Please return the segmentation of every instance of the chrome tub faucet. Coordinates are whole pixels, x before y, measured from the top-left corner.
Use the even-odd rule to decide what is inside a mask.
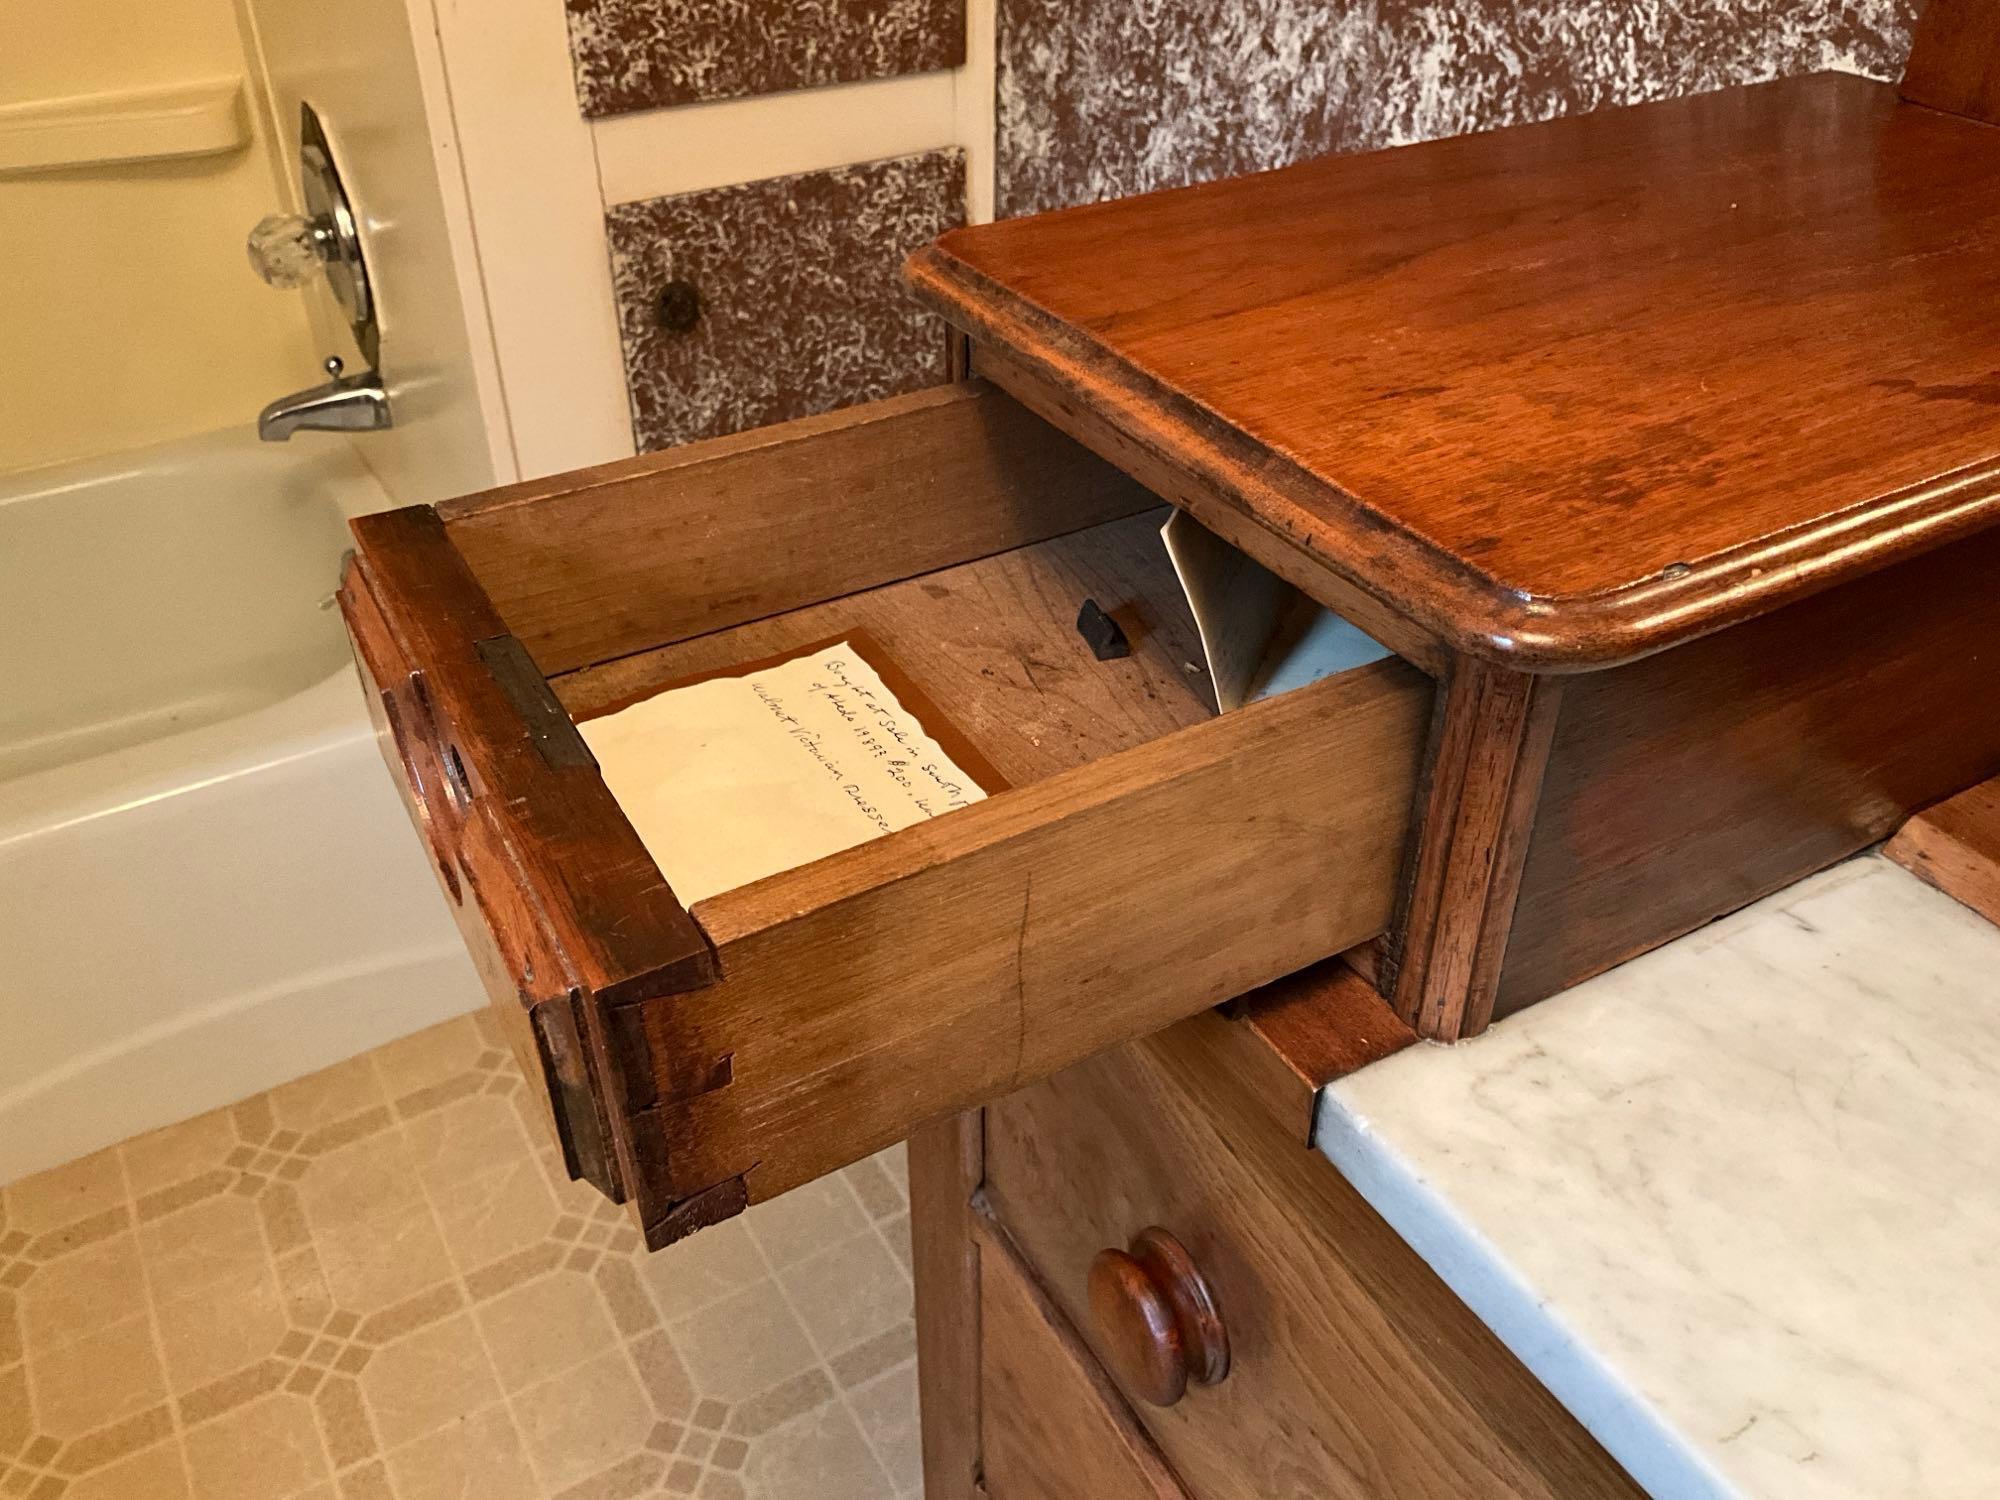
[[[365,431],[385,429],[393,425],[388,395],[376,370],[352,376],[342,376],[343,362],[337,357],[326,360],[325,368],[330,378],[326,383],[284,396],[265,407],[258,417],[258,436],[265,441],[286,441],[297,430]]]

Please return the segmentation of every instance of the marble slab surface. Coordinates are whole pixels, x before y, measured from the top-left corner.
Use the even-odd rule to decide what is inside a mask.
[[[1413,1047],[1328,1088],[1318,1146],[1654,1496],[1786,1500],[1987,1497],[2000,1493],[2000,930],[1873,855],[1837,867],[1505,1022],[1459,1048]]]

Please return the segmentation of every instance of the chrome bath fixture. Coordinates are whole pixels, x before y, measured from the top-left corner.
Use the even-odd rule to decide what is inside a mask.
[[[393,424],[387,395],[375,371],[343,377],[343,361],[333,356],[324,365],[330,378],[326,383],[282,397],[266,406],[258,417],[258,436],[265,441],[285,441],[298,429],[361,431],[385,429]]]
[[[344,312],[358,348],[372,367],[361,374],[343,377],[343,361],[331,356],[325,363],[329,382],[285,396],[267,406],[258,419],[259,436],[269,441],[283,441],[299,429],[353,431],[380,430],[393,425],[388,396],[379,372],[379,335],[375,298],[363,252],[357,220],[318,116],[309,103],[301,103],[300,172],[305,213],[268,215],[249,232],[247,248],[252,267],[268,284],[281,289],[298,289],[323,272],[334,298]]]

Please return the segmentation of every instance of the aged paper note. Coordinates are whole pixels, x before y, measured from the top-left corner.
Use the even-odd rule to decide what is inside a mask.
[[[682,904],[689,904],[984,799],[986,792],[944,750],[851,643],[841,642],[739,676],[717,676],[672,689],[579,726],[608,785]]]

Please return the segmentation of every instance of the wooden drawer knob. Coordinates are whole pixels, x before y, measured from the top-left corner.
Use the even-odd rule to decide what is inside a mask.
[[[1170,1406],[1180,1399],[1190,1381],[1212,1385],[1226,1376],[1229,1364],[1228,1338],[1213,1296],[1184,1246],[1164,1229],[1153,1226],[1134,1236],[1128,1251],[1105,1249],[1094,1258],[1089,1273],[1089,1299],[1100,1351],[1123,1387],[1158,1407]]]

